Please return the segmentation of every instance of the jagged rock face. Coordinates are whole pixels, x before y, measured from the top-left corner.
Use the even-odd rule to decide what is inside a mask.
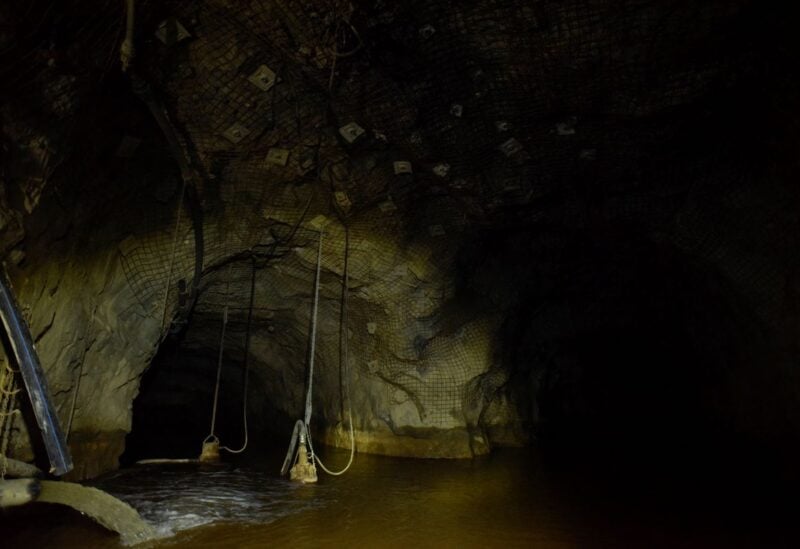
[[[54,12],[61,34],[37,31],[24,13],[0,8],[0,15],[20,36],[0,35],[0,44],[12,44],[0,64],[12,71],[11,57],[30,53],[31,65],[19,78],[27,95],[10,85],[2,87],[3,185],[0,194],[0,249],[31,328],[77,462],[76,476],[91,476],[115,467],[132,425],[139,423],[166,440],[188,415],[186,431],[203,436],[211,405],[224,311],[229,308],[223,356],[223,435],[238,441],[247,317],[255,272],[249,348],[249,415],[254,433],[287,429],[303,415],[319,230],[323,230],[312,425],[326,442],[347,447],[347,403],[351,403],[358,451],[426,457],[465,457],[559,432],[607,429],[639,416],[660,420],[630,429],[690,429],[694,419],[736,434],[792,439],[800,419],[796,398],[797,234],[794,146],[797,141],[797,113],[796,81],[781,47],[788,31],[754,2],[670,3],[497,2],[339,3],[338,9],[313,2],[209,2],[140,3],[134,70],[162,99],[195,177],[185,189],[174,155],[146,108],[118,73],[116,36],[123,9],[68,1]],[[30,458],[36,435],[17,420],[12,452]],[[202,275],[196,280],[196,214],[202,213]],[[173,44],[156,31],[168,15],[179,21]],[[741,27],[770,41],[742,41]],[[158,354],[135,407],[141,379]],[[763,119],[748,106],[764,105]]]
[[[480,436],[473,442],[468,428],[477,427],[477,416],[470,418],[464,408],[468,384],[495,366],[492,339],[499,326],[499,317],[492,311],[448,311],[456,284],[448,274],[454,254],[422,243],[401,248],[379,224],[350,227],[346,319],[342,317],[344,229],[333,222],[324,231],[315,357],[314,402],[317,425],[330,441],[349,445],[344,426],[348,389],[361,450],[401,455],[463,457],[488,451],[488,442]],[[263,424],[278,413],[287,428],[303,415],[312,314],[312,298],[318,236],[310,231],[303,236],[304,245],[266,266],[256,267],[249,360],[252,378],[250,394],[252,415]],[[190,357],[179,375],[184,376],[204,356],[217,358],[225,309],[229,305],[225,339],[223,399],[241,400],[240,382],[252,272],[250,260],[223,267],[204,280],[204,289],[181,342],[180,353]],[[204,368],[204,392],[213,390],[216,359]],[[211,412],[208,394],[200,402],[204,419]],[[164,409],[173,406],[166,398],[161,405]],[[518,414],[505,419],[519,423]],[[430,259],[434,253],[441,260],[435,264]],[[523,431],[514,442],[524,442]],[[240,412],[225,412],[239,419]],[[345,352],[349,368],[344,370]],[[347,351],[341,347],[346,336]],[[154,401],[152,413],[160,406]]]

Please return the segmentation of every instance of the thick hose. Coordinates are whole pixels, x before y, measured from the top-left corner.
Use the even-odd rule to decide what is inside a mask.
[[[224,351],[224,341],[228,319],[228,306],[226,305],[223,312],[223,321],[221,331],[218,359],[218,364],[215,387],[211,422],[209,435],[206,440],[211,439],[215,437],[215,430],[218,402],[219,390],[220,386],[222,366]]]
[[[345,233],[345,240],[342,294],[340,316],[340,329],[339,338],[342,381],[344,388],[344,397],[347,402],[350,440],[350,452],[347,464],[340,471],[333,471],[327,468],[321,460],[314,452],[310,436],[308,437],[309,445],[313,458],[323,471],[332,476],[339,476],[348,471],[354,460],[355,450],[355,442],[352,409],[349,387],[349,368],[347,318],[347,301],[349,286],[348,270],[349,262],[349,227],[344,223]]]
[[[306,395],[305,410],[304,420],[298,420],[295,425],[289,447],[280,474],[285,475],[288,471],[294,456],[298,437],[303,436],[308,440],[309,450],[313,453],[309,428],[312,410],[312,395],[316,332],[321,266],[321,261],[323,232],[320,230],[319,235],[317,261],[313,301],[309,364],[309,370],[308,387]]]
[[[247,447],[249,438],[248,429],[248,412],[247,408],[248,394],[249,366],[249,353],[251,326],[254,304],[255,287],[256,277],[256,262],[255,257],[251,257],[252,265],[250,287],[250,296],[248,313],[246,326],[244,356],[243,408],[243,417],[244,439],[242,447],[236,450],[223,446],[219,449],[235,454],[242,453]]]
[[[59,476],[70,471],[73,466],[72,459],[53,404],[42,367],[34,347],[30,332],[18,308],[4,275],[0,272],[0,317],[16,360],[29,397],[36,421],[40,429],[51,466],[50,473]]]
[[[334,476],[339,476],[348,471],[354,461],[355,449],[355,442],[352,412],[352,405],[349,392],[349,360],[347,342],[347,297],[349,289],[348,269],[349,263],[349,229],[345,224],[345,248],[343,274],[342,305],[340,316],[340,358],[342,365],[342,376],[345,389],[344,397],[348,405],[348,416],[350,439],[350,453],[348,461],[344,468],[338,471],[328,469],[314,451],[309,425],[311,414],[313,370],[313,363],[318,307],[318,299],[320,280],[322,238],[321,231],[318,251],[313,313],[312,313],[311,355],[309,369],[309,387],[306,398],[306,421],[298,420],[295,425],[291,441],[280,473],[285,475],[291,465],[291,461],[294,456],[298,437],[305,435],[312,461],[328,474]]]
[[[304,421],[307,428],[310,424],[312,409],[312,393],[315,355],[316,335],[319,294],[323,232],[320,230],[319,235],[317,260],[312,317],[311,334],[309,364],[309,377],[306,397],[305,416]]]

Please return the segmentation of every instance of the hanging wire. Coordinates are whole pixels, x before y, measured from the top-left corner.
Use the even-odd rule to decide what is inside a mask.
[[[349,371],[347,313],[347,302],[349,287],[348,273],[349,253],[349,227],[343,223],[345,230],[345,239],[342,294],[341,299],[339,340],[340,350],[340,364],[344,394],[344,399],[347,403],[350,440],[350,453],[348,461],[344,468],[338,471],[333,471],[327,468],[319,457],[314,451],[310,435],[308,436],[309,448],[316,463],[328,474],[334,476],[339,476],[348,471],[354,460],[355,450],[355,441],[351,399],[349,385]]]
[[[221,381],[221,376],[224,353],[224,342],[228,320],[228,312],[231,295],[230,292],[230,281],[232,274],[232,262],[228,268],[228,273],[226,287],[226,303],[223,310],[222,324],[221,331],[219,349],[217,370],[215,387],[211,421],[209,435],[204,441],[205,443],[211,440],[219,442],[215,434],[219,392]]]
[[[254,301],[256,277],[256,260],[255,256],[251,256],[251,267],[250,296],[245,335],[244,360],[243,363],[244,372],[243,391],[243,417],[244,439],[241,449],[232,449],[222,445],[221,449],[236,454],[243,452],[248,447],[248,412],[247,408],[248,394],[249,366],[249,350],[252,318],[254,306]]]
[[[313,377],[316,349],[316,338],[319,294],[320,284],[323,232],[321,230],[319,234],[317,260],[312,313],[312,319],[309,354],[309,378],[307,390],[304,421],[306,426],[310,425],[312,406]]]
[[[172,245],[168,274],[165,286],[161,322],[161,333],[164,333],[164,328],[166,321],[168,306],[168,301],[177,249],[185,192],[187,179],[183,177],[183,181],[179,198],[178,207]]]
[[[81,360],[74,384],[71,406],[65,436],[68,441],[70,435],[76,408],[83,370],[84,361]]]

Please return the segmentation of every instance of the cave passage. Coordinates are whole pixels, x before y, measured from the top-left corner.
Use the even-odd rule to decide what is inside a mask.
[[[531,444],[552,452],[591,451],[597,460],[620,458],[654,468],[671,460],[670,468],[704,468],[726,452],[751,451],[763,442],[782,442],[783,433],[743,433],[733,413],[750,414],[747,401],[737,403],[738,409],[731,409],[730,383],[770,353],[757,334],[756,322],[728,284],[705,265],[676,248],[618,233],[612,241],[578,235],[573,245],[582,248],[555,287],[543,291],[528,278],[538,268],[540,257],[525,257],[518,247],[525,235],[508,238],[506,246],[472,250],[469,260],[483,277],[497,267],[514,278],[528,281],[518,286],[519,304],[504,319],[496,335],[508,381],[500,388],[519,409],[524,434],[510,445]],[[127,438],[123,464],[156,457],[193,458],[199,454],[200,444],[209,434],[217,372],[222,311],[192,314],[181,332],[165,339],[144,376],[133,409],[133,427]],[[225,335],[216,431],[231,448],[243,441],[244,349],[247,309],[232,311]],[[250,403],[247,412],[256,452],[281,452],[294,421],[284,395],[269,395],[256,371],[249,387]],[[270,312],[253,326],[255,338],[275,339],[275,315]],[[247,295],[231,296],[229,271],[216,281],[230,303],[247,302]],[[498,448],[507,444],[507,433],[493,433],[494,426],[486,424],[487,436]],[[306,376],[302,355],[292,354],[298,376]],[[475,307],[464,296],[460,314]],[[732,467],[738,457],[726,458]],[[200,306],[208,301],[201,295]]]
[[[140,392],[133,405],[133,423],[131,431],[126,440],[126,451],[121,457],[122,465],[130,465],[141,459],[186,459],[199,457],[203,441],[210,435],[212,413],[218,366],[216,354],[181,353],[180,341],[168,338],[160,347],[141,383]],[[242,364],[229,358],[223,360],[215,433],[224,434],[225,441],[230,441],[231,447],[239,447],[244,435],[242,400],[244,394]]]
[[[294,336],[289,347],[275,328],[290,323],[277,314],[264,297],[275,293],[271,287],[257,283],[269,275],[269,262],[259,262],[254,254],[251,258],[231,262],[208,273],[192,308],[172,319],[170,333],[162,342],[142,378],[138,395],[133,403],[133,422],[121,460],[126,466],[143,459],[197,459],[205,440],[219,440],[225,456],[232,458],[246,450],[252,455],[286,448],[294,420],[301,413],[294,401],[289,397],[281,379],[276,380],[263,361],[276,362],[286,361],[301,378],[292,380],[294,387],[291,393],[297,395],[305,386],[303,340],[309,339],[302,326],[291,326]]]
[[[0,265],[29,331],[71,459],[49,464],[23,380],[0,351],[0,539],[12,546],[117,546],[74,516],[37,505],[36,479],[8,485],[6,460],[29,477],[34,463],[48,476],[100,487],[123,500],[176,546],[249,546],[620,547],[799,546],[792,524],[800,454],[800,67],[796,60],[798,7],[747,0],[559,0],[387,1],[379,0],[162,0],[7,0],[0,3]]]
[[[684,453],[684,462],[697,458],[696,454],[742,435],[732,430],[719,401],[725,397],[726,381],[762,351],[751,334],[752,322],[735,302],[724,282],[702,265],[678,251],[654,243],[640,242],[624,247],[593,246],[582,254],[584,265],[562,279],[558,287],[541,298],[529,297],[507,320],[504,330],[512,371],[513,392],[530,408],[531,417],[537,424],[536,433],[541,445],[591,445],[599,455],[630,453],[645,461]]]

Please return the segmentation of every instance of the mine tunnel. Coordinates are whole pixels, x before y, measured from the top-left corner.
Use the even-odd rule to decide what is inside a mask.
[[[747,0],[474,0],[468,1],[290,0],[8,0],[0,5],[0,311],[0,538],[2,547],[263,547],[794,547],[800,448],[800,192],[800,80],[795,60],[797,8]]]

